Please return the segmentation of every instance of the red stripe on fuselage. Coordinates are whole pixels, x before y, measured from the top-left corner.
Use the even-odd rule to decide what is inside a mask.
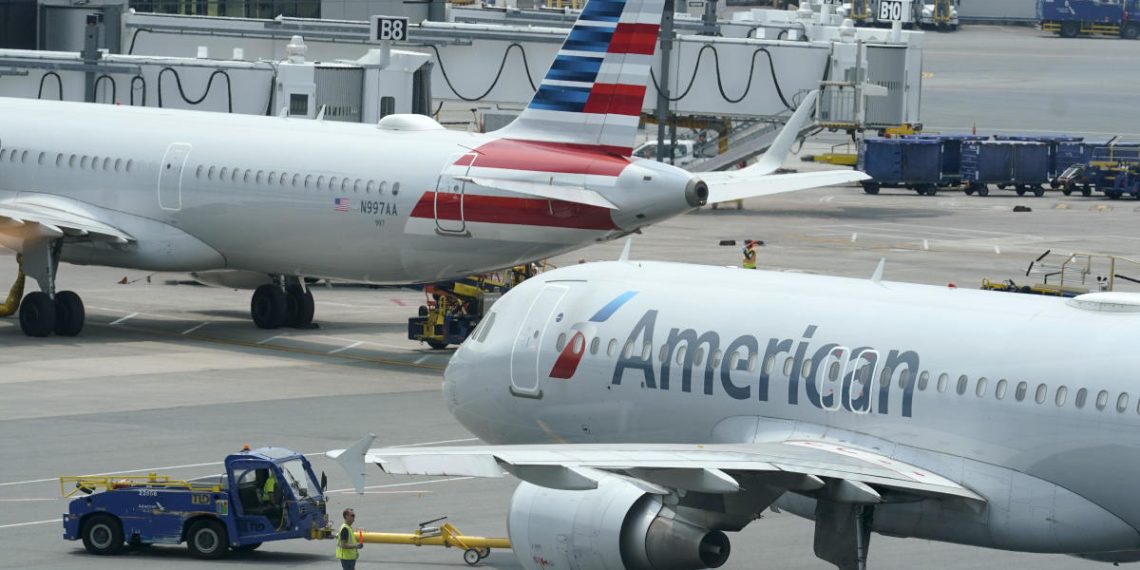
[[[583,111],[587,113],[614,114],[632,116],[640,116],[647,86],[643,85],[601,84],[594,84]]]
[[[659,25],[649,24],[618,23],[609,46],[608,53],[652,55],[655,50],[659,33]]]
[[[462,219],[468,222],[477,222],[606,231],[619,229],[613,221],[609,210],[605,208],[555,200],[464,194],[462,198],[462,217],[460,207],[460,195],[448,193],[440,194],[436,204],[436,192],[425,192],[409,216],[414,218],[439,219],[455,221]]]
[[[630,148],[606,146],[509,139],[497,139],[482,145],[475,150],[476,155],[466,154],[454,164],[462,166],[473,165],[480,168],[496,168],[557,173],[617,176],[629,165]]]

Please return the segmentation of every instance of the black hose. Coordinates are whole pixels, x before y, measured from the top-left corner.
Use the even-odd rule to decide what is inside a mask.
[[[719,63],[719,53],[713,44],[704,44],[697,54],[697,61],[692,75],[687,86],[680,96],[666,98],[670,102],[679,101],[688,95],[693,86],[701,64],[701,58],[706,50],[711,51],[714,58],[718,90],[725,101],[733,104],[738,103],[747,97],[750,91],[754,74],[756,57],[760,53],[764,53],[768,59],[771,77],[778,96],[788,110],[794,110],[793,106],[788,101],[782,91],[774,66],[774,61],[772,55],[767,48],[758,48],[752,53],[747,84],[743,93],[737,98],[729,97],[724,89],[721,69]],[[661,90],[654,72],[651,68],[650,75],[654,87],[659,94]]]
[[[100,83],[104,80],[110,81],[112,94],[111,97],[111,104],[115,103],[117,100],[117,85],[114,79],[108,75],[104,74],[96,78],[94,85],[94,91],[97,92],[99,87]]]
[[[512,48],[518,47],[523,59],[524,70],[532,90],[537,92],[537,88],[532,78],[526,53],[524,47],[520,44],[516,42],[512,42],[505,50],[498,70],[490,86],[481,94],[475,97],[467,97],[459,93],[452,83],[445,69],[441,55],[437,47],[430,44],[426,47],[432,48],[435,53],[436,59],[439,63],[441,73],[447,85],[452,92],[463,101],[472,102],[481,100],[489,94],[496,86],[503,72],[507,58]]]
[[[62,91],[63,90],[61,77],[55,71],[49,71],[42,76],[40,81],[37,99],[42,99],[45,81],[48,76],[52,76],[56,79],[58,88],[58,100],[63,101],[64,99]]]
[[[163,68],[159,73],[158,78],[158,106],[163,108],[162,85],[162,81],[163,75],[169,71],[174,74],[175,81],[180,95],[185,102],[190,105],[198,105],[209,95],[213,82],[216,76],[220,75],[224,77],[227,85],[228,107],[228,112],[233,114],[233,101],[231,80],[227,72],[223,70],[215,70],[209,77],[206,88],[201,97],[194,99],[189,98],[184,91],[179,74],[174,68],[168,66]]]
[[[149,29],[145,28],[136,28],[133,33],[127,54],[129,55],[133,55],[133,52],[137,38],[139,33],[145,31],[149,33],[153,33],[153,31]]]
[[[130,84],[130,105],[134,107],[135,103],[134,99],[136,87],[136,82],[141,82],[142,86],[142,106],[145,107],[147,100],[147,87],[145,78],[141,75],[137,75],[132,78]]]

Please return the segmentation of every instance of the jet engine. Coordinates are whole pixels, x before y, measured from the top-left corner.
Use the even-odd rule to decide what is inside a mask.
[[[508,531],[514,552],[525,567],[536,569],[547,567],[590,570],[691,570],[720,567],[726,562],[730,552],[730,542],[724,532],[704,528],[683,520],[657,495],[649,493],[615,475],[601,478],[595,490],[557,490],[522,482],[512,497],[508,523]]]

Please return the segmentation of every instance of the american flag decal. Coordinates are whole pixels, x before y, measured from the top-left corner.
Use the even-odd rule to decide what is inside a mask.
[[[334,201],[335,210],[342,212],[348,212],[350,205],[348,198],[335,198]]]

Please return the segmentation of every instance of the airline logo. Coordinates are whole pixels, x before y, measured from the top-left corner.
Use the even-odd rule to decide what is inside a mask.
[[[549,374],[550,378],[569,379],[573,377],[586,351],[586,338],[596,338],[596,324],[604,322],[610,318],[613,314],[637,294],[637,291],[626,291],[609,302],[593,315],[588,321],[574,325],[571,329],[572,334],[556,360]]]

